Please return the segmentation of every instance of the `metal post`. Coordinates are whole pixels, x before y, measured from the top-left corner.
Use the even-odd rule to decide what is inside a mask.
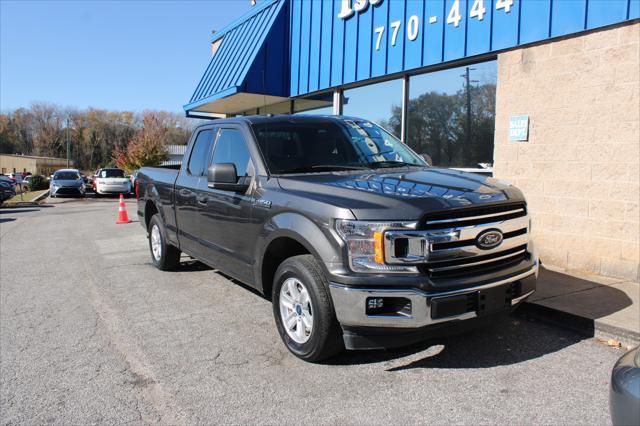
[[[290,99],[289,104],[289,114],[293,115],[295,112],[295,101],[294,99]]]
[[[67,161],[67,168],[71,167],[70,166],[70,147],[69,132],[69,128],[70,122],[69,118],[67,118],[66,123],[66,141]]]
[[[470,153],[471,139],[471,128],[472,124],[471,115],[471,83],[477,83],[479,80],[470,80],[470,71],[476,70],[474,68],[466,67],[465,74],[461,75],[465,80],[466,104],[466,126],[465,149],[463,150],[465,161],[467,158],[467,154]]]
[[[406,144],[408,140],[408,136],[409,102],[409,97],[410,83],[409,76],[405,75],[403,78],[402,86],[401,125],[401,141]]]
[[[342,115],[343,113],[343,90],[336,88],[333,93],[333,115]]]
[[[466,121],[466,150],[470,150],[470,143],[471,137],[470,133],[471,129],[471,101],[470,78],[470,68],[466,66],[465,80],[466,78],[466,116],[467,114]]]

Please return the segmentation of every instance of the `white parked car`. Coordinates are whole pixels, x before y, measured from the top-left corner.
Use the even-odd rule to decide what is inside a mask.
[[[130,180],[126,177],[123,170],[116,168],[103,168],[98,170],[94,178],[94,184],[95,192],[97,196],[109,194],[123,194],[128,195],[131,191],[131,185]]]

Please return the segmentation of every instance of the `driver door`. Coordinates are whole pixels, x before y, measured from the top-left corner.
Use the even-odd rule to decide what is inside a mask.
[[[201,202],[199,215],[202,244],[204,244],[208,262],[243,282],[249,283],[253,281],[252,272],[253,255],[257,234],[257,226],[252,223],[252,194],[254,186],[253,179],[245,193],[209,188],[206,176],[199,187],[198,198]],[[254,165],[241,128],[230,125],[220,127],[214,147],[211,164],[231,163],[235,165],[238,177],[248,176],[253,178],[255,174]]]

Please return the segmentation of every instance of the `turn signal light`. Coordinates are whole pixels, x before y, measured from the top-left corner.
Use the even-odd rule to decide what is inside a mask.
[[[383,264],[384,263],[383,240],[383,233],[381,232],[375,232],[374,235],[374,244],[375,262],[379,264]]]

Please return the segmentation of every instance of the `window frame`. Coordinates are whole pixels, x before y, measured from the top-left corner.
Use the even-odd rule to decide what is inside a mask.
[[[250,144],[248,143],[247,136],[243,130],[241,126],[239,126],[228,124],[222,124],[217,127],[217,134],[209,158],[208,167],[214,165],[213,160],[221,135],[223,130],[234,130],[238,132],[244,141],[246,150],[249,155],[249,163],[247,166],[247,171],[252,170],[254,174],[245,176],[253,180],[258,173],[255,162],[254,157],[251,151]],[[239,179],[244,176],[238,176]]]
[[[217,135],[219,134],[219,130],[215,125],[210,127],[205,127],[198,130],[194,137],[191,149],[189,153],[189,157],[186,162],[185,167],[185,171],[187,175],[196,178],[200,178],[207,175],[208,166],[207,165],[210,161],[212,157],[213,149],[217,141]],[[199,136],[204,132],[211,132],[212,137],[208,144],[208,148],[205,154],[205,166],[203,170],[202,174],[198,175],[192,173],[190,169],[190,162],[193,156],[195,147]]]

